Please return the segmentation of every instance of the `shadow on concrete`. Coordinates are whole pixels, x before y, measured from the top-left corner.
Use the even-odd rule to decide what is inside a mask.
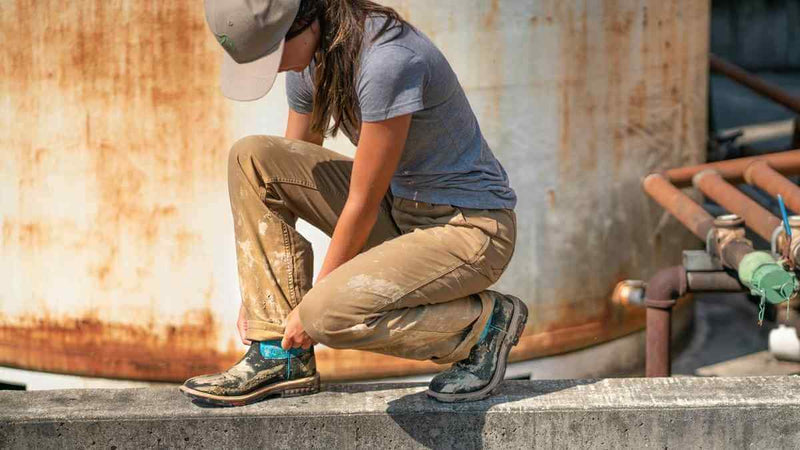
[[[598,380],[561,380],[511,381],[507,380],[497,389],[496,394],[482,401],[466,403],[441,403],[427,396],[424,390],[389,401],[386,411],[393,421],[418,443],[428,448],[444,448],[477,449],[484,448],[485,435],[492,430],[486,430],[486,415],[497,406],[525,399],[549,394],[581,385],[592,384]],[[459,419],[453,420],[454,412]]]

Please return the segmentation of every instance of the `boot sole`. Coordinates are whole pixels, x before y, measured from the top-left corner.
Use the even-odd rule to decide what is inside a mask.
[[[439,401],[448,403],[477,401],[489,397],[494,389],[503,381],[505,375],[508,356],[512,347],[518,343],[527,321],[528,315],[528,311],[527,307],[519,298],[510,295],[506,295],[507,298],[511,299],[514,306],[511,320],[511,324],[501,346],[497,367],[490,382],[483,388],[475,392],[454,394],[444,393],[438,393],[429,389],[426,391],[427,395]]]
[[[196,390],[185,386],[180,386],[180,390],[187,396],[200,402],[217,406],[242,406],[256,402],[270,396],[290,397],[313,394],[319,392],[320,388],[320,378],[318,374],[314,374],[313,376],[277,383],[262,387],[246,394],[235,396],[225,396],[215,395]]]

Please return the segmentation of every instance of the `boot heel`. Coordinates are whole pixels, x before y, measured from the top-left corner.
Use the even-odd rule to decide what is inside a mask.
[[[528,309],[524,302],[517,298],[512,296],[509,296],[514,299],[515,305],[520,307],[520,316],[519,321],[516,332],[514,338],[512,342],[512,347],[517,345],[526,325],[528,316]]]

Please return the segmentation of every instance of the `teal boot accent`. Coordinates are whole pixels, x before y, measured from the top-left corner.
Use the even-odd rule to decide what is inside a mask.
[[[193,377],[186,381],[180,388],[183,393],[200,402],[221,406],[239,406],[255,402],[268,396],[279,395],[283,397],[315,393],[319,391],[319,376],[316,371],[313,347],[307,350],[296,348],[287,351],[280,348],[280,341],[271,341],[253,342],[247,352],[237,364],[222,373]]]

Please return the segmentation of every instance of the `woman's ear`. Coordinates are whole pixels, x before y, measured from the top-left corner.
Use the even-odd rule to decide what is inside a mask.
[[[320,34],[320,26],[319,19],[315,19],[310,26],[312,31],[317,38]]]

